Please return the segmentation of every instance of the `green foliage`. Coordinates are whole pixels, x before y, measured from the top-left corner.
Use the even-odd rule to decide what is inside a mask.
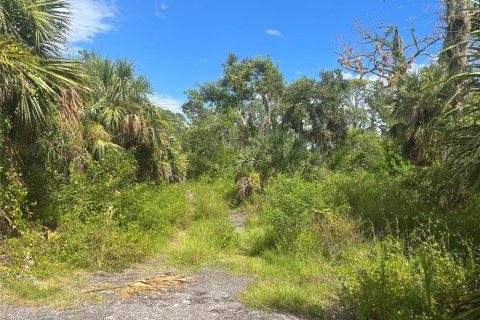
[[[361,169],[374,173],[387,173],[393,175],[402,172],[407,171],[409,167],[408,163],[403,159],[390,139],[383,137],[372,131],[361,130],[357,129],[349,132],[347,140],[341,148],[333,154],[329,167],[334,170],[342,171],[346,172]]]
[[[135,67],[133,63],[127,60],[118,60],[114,62],[107,58],[103,58],[93,53],[84,52],[84,69],[90,77],[90,85],[93,89],[84,99],[87,104],[83,121],[83,134],[87,148],[98,160],[104,156],[106,149],[122,148],[129,149],[137,148],[135,155],[139,164],[138,177],[143,180],[154,180],[158,182],[182,182],[185,178],[187,167],[186,159],[181,152],[181,147],[176,139],[170,133],[174,130],[171,125],[172,118],[149,101],[148,95],[152,93],[151,84],[147,78],[135,75]]]
[[[42,274],[61,265],[97,269],[116,269],[124,267],[159,249],[172,233],[174,229],[186,224],[191,218],[188,201],[182,186],[160,186],[135,183],[136,164],[133,155],[120,150],[106,153],[102,160],[96,161],[87,154],[83,160],[84,167],[80,170],[72,166],[69,179],[54,186],[58,189],[52,193],[52,204],[43,210],[49,210],[55,219],[56,230],[47,241],[43,234],[35,229],[23,233],[21,238],[8,239],[5,245],[6,266],[11,270],[23,269],[38,274]]]
[[[385,130],[385,118],[387,107],[385,104],[386,97],[385,93],[386,91],[381,82],[377,81],[373,82],[368,80],[358,79],[352,79],[348,81],[348,89],[345,100],[346,118],[350,128],[355,129],[359,128],[372,130],[372,131],[376,132]]]
[[[311,213],[312,205],[311,201],[320,200],[316,197],[312,199],[310,195],[315,194],[317,190],[314,185],[306,184],[301,183],[301,179],[292,180],[284,179],[272,184],[271,188],[267,189],[266,193],[271,199],[275,199],[273,204],[264,208],[263,214],[266,223],[271,229],[275,244],[280,250],[290,251],[294,249],[295,243],[298,237],[308,224]],[[322,203],[318,205],[321,207]]]
[[[344,271],[345,279],[341,295],[344,303],[350,307],[350,311],[359,319],[450,319],[454,307],[468,291],[468,282],[472,271],[463,266],[461,258],[448,251],[442,243],[432,239],[424,241],[418,245],[408,246],[397,240],[388,239],[376,243],[371,248],[368,259],[364,260],[357,268],[345,267]]]
[[[309,166],[314,158],[313,154],[307,150],[307,146],[305,141],[294,133],[292,129],[279,128],[271,131],[268,135],[254,139],[252,145],[239,158],[237,165],[241,173],[256,172],[260,173],[260,183],[262,187],[272,178],[279,174],[290,174],[303,173]]]
[[[424,202],[430,196],[415,187],[428,176],[415,177],[408,172],[402,172],[394,176],[382,174],[372,174],[357,170],[349,173],[324,173],[319,182],[308,182],[299,178],[278,177],[266,188],[263,204],[248,208],[249,218],[252,222],[240,240],[240,247],[247,256],[245,264],[246,271],[261,275],[260,281],[248,288],[244,296],[248,303],[263,308],[278,308],[314,315],[324,315],[333,298],[325,294],[324,289],[317,284],[315,292],[306,284],[298,280],[297,266],[306,263],[321,272],[352,317],[363,319],[449,319],[457,307],[469,293],[478,276],[478,252],[462,245],[462,240],[455,237],[456,233],[466,231],[465,227],[453,227],[455,221],[461,221],[464,216],[444,221],[427,222],[440,217],[427,214],[434,204]],[[278,274],[282,264],[288,265],[288,271]],[[314,281],[316,274],[308,273],[308,281]],[[450,213],[441,217],[453,216],[460,213]],[[471,239],[474,234],[461,233]],[[319,296],[324,300],[317,305]],[[254,217],[255,209],[259,218]]]
[[[231,251],[237,242],[237,234],[231,222],[229,214],[229,206],[223,192],[219,190],[225,190],[226,185],[220,181],[212,185],[207,185],[198,183],[190,185],[189,197],[193,204],[193,211],[195,220],[185,236],[181,239],[181,243],[174,248],[171,254],[174,262],[177,264],[187,268],[195,268],[214,262],[221,256]]]
[[[122,190],[132,185],[135,181],[136,163],[132,155],[121,151],[112,152],[106,153],[104,158],[100,161],[95,161],[87,154],[84,159],[85,167],[79,170],[72,165],[71,170],[71,175],[67,181],[61,185],[55,194],[55,198],[51,205],[52,211],[56,212],[56,216],[61,217],[65,215],[73,215],[81,219],[86,218],[97,213],[103,213],[116,202],[119,197]]]
[[[345,80],[340,70],[322,71],[319,79],[301,78],[287,85],[278,67],[268,56],[242,59],[230,54],[217,81],[200,84],[198,90],[187,90],[188,102],[182,107],[189,120],[161,109],[150,101],[152,90],[149,80],[136,74],[134,64],[127,60],[114,61],[84,51],[82,61],[69,61],[59,57],[68,30],[69,4],[55,0],[4,0],[0,2],[0,268],[1,274],[30,274],[44,278],[62,268],[119,269],[158,251],[179,228],[189,228],[178,236],[169,252],[173,262],[188,268],[217,263],[234,264],[237,271],[254,273],[259,280],[248,288],[242,299],[255,307],[284,309],[310,316],[331,316],[329,309],[338,300],[355,319],[448,319],[455,313],[459,319],[478,314],[478,295],[473,291],[479,276],[478,248],[479,198],[475,187],[479,180],[478,71],[479,16],[477,2],[472,7],[471,23],[470,40],[454,45],[469,46],[463,69],[447,80],[461,60],[441,61],[455,51],[451,46],[442,60],[410,73],[416,55],[407,56],[415,47],[421,55],[433,42],[426,45],[412,34],[414,45],[405,45],[396,25],[387,27],[384,35],[363,34],[377,46],[372,56],[355,57],[348,47],[340,62],[346,67],[365,74],[366,68],[388,79],[388,87],[379,81]],[[42,301],[70,294],[64,287],[46,285],[41,288],[5,277],[0,284],[20,299]],[[242,203],[248,217],[245,233],[239,235],[232,224],[230,207],[236,204],[233,176],[244,176],[245,189],[254,195]],[[203,179],[198,184],[157,186],[143,181],[182,182],[188,177]]]
[[[387,174],[372,174],[360,169],[347,174],[341,173],[336,173],[327,177],[324,183],[326,188],[335,188],[347,202],[346,202],[351,209],[350,214],[356,217],[359,217],[368,222],[368,226],[372,226],[375,231],[381,234],[389,230],[412,230],[419,220],[425,219],[433,205],[431,201],[427,196],[425,190],[417,185],[417,183],[425,182],[417,176],[420,171],[407,171],[406,174],[393,177]]]
[[[134,224],[142,232],[146,234],[152,233],[152,238],[158,236],[159,239],[174,232],[176,228],[185,226],[191,221],[193,214],[185,194],[185,186],[181,185],[161,186],[157,186],[149,184],[136,184],[122,191],[117,206],[118,209],[116,217],[121,227],[128,227],[129,224]]]
[[[83,74],[80,69],[78,62],[66,60],[60,57],[61,50],[65,42],[69,19],[67,2],[47,0],[36,1],[28,0],[4,0],[0,5],[0,102],[3,106],[1,112],[6,114],[14,123],[14,128],[22,132],[26,128],[39,128],[44,125],[49,115],[60,111],[56,103],[62,95],[64,90],[84,89],[82,84]]]
[[[193,126],[189,127],[184,133],[182,137],[182,145],[188,156],[188,178],[196,179],[204,176],[217,177],[223,175],[228,170],[228,166],[232,165],[234,154],[234,149],[223,137],[225,132],[232,130],[232,124],[222,117],[216,117],[206,110],[201,117],[197,117]]]
[[[453,93],[451,88],[443,87],[442,84],[446,79],[445,66],[438,64],[433,64],[424,68],[417,72],[409,72],[400,78],[399,82],[389,102],[393,106],[391,117],[393,123],[389,133],[398,139],[403,155],[413,163],[421,165],[430,164],[441,157],[442,145],[442,137],[445,132],[439,129],[446,125],[442,120],[441,116],[443,107],[445,103]],[[437,90],[442,87],[444,90]]]
[[[284,112],[282,116],[282,124],[292,129],[317,152],[323,156],[328,156],[334,147],[341,144],[346,137],[347,129],[347,120],[342,109],[342,105],[347,95],[348,87],[348,82],[344,80],[340,70],[324,71],[320,72],[320,80],[316,80],[305,78],[299,79],[286,88],[284,98]]]
[[[55,257],[59,262],[63,262],[75,267],[97,269],[116,269],[125,267],[143,257],[149,252],[149,241],[135,225],[132,225],[127,228],[121,228],[114,217],[115,211],[111,208],[103,212],[92,215],[86,218],[80,219],[72,215],[66,216],[62,219],[58,229],[59,237],[55,239],[56,245],[50,253],[52,257]]]
[[[18,235],[28,230],[30,224],[28,220],[30,214],[27,198],[27,191],[21,180],[21,176],[12,169],[6,170],[0,166],[0,241],[4,238],[14,235]]]

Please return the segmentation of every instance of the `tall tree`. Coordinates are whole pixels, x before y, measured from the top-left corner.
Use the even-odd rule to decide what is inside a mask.
[[[445,0],[445,21],[446,25],[444,46],[444,50],[442,55],[442,59],[448,66],[449,73],[451,76],[460,73],[467,63],[469,40],[471,25],[470,19],[471,11],[469,9],[471,0]]]
[[[320,72],[320,81],[306,78],[299,79],[287,87],[283,98],[284,104],[283,125],[291,128],[304,138],[312,148],[322,155],[328,155],[335,145],[342,143],[346,137],[347,127],[347,123],[343,106],[345,101],[348,87],[348,82],[344,80],[340,70]]]

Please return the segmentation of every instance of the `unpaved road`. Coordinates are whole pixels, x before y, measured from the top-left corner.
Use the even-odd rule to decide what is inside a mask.
[[[195,281],[184,286],[161,291],[152,292],[135,295],[125,298],[107,291],[105,293],[106,301],[94,303],[89,301],[70,308],[59,310],[44,308],[10,307],[0,305],[0,320],[158,320],[187,320],[236,319],[240,320],[259,319],[271,320],[276,319],[302,319],[295,316],[279,313],[269,313],[248,308],[239,301],[239,297],[249,283],[255,280],[251,277],[239,277],[230,275],[219,269],[207,268],[200,272],[192,275]],[[88,279],[93,287],[108,287],[122,285],[147,277],[157,275],[151,270],[147,271],[140,269],[129,269],[119,274],[109,274],[109,273],[90,275]],[[243,232],[245,221],[244,215],[239,210],[232,210],[231,215],[233,223],[239,233]],[[158,261],[151,261],[149,265],[155,269],[162,269],[162,258]]]
[[[234,319],[242,320],[255,319],[301,319],[295,316],[278,313],[269,313],[248,308],[238,300],[239,295],[253,279],[248,277],[234,277],[218,269],[208,268],[194,275],[195,282],[179,288],[171,289],[166,292],[153,292],[137,295],[124,299],[120,296],[115,294],[109,294],[105,302],[98,303],[86,302],[78,306],[62,310],[56,310],[48,308],[0,307],[0,319],[5,320],[129,320],[171,320]]]

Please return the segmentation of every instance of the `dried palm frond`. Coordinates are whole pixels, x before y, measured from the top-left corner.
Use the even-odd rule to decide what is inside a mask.
[[[72,126],[78,123],[83,114],[83,106],[82,101],[78,92],[74,87],[70,87],[67,89],[63,89],[60,94],[59,109],[61,124],[64,129]]]
[[[129,114],[127,115],[126,115],[123,121],[123,129],[126,134],[136,138],[139,134],[141,132],[142,126],[142,122],[140,118],[140,117],[134,114]]]
[[[177,287],[193,282],[195,278],[189,277],[181,277],[173,275],[170,273],[165,273],[152,277],[144,278],[125,285],[110,287],[94,289],[83,292],[86,293],[90,293],[95,292],[108,291],[121,292],[122,296],[126,298],[132,295],[152,291],[157,291],[161,289],[165,289],[175,287]]]

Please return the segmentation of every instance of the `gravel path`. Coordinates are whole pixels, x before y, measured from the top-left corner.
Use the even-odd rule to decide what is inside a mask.
[[[103,293],[106,297],[106,301],[97,303],[88,302],[69,308],[61,310],[46,308],[9,307],[0,305],[0,320],[157,320],[187,320],[236,319],[240,320],[259,319],[271,320],[276,319],[302,319],[296,316],[279,313],[269,313],[248,308],[239,301],[239,296],[254,279],[250,277],[239,277],[230,275],[219,269],[207,268],[196,274],[192,275],[195,281],[184,286],[161,291],[152,292],[131,296],[125,299],[118,294],[107,291]],[[110,287],[127,284],[140,279],[158,274],[152,269],[161,268],[163,262],[160,258],[149,262],[150,270],[136,269],[128,269],[119,274],[103,273],[90,275],[88,279],[94,287]],[[233,209],[231,213],[232,221],[236,229],[240,233],[244,231],[245,217],[241,211]]]
[[[230,214],[232,222],[238,234],[243,233],[244,229],[245,229],[246,217],[245,215],[240,209],[236,208],[231,210]]]
[[[269,313],[248,308],[238,301],[238,297],[245,288],[253,279],[249,277],[234,277],[219,269],[208,268],[193,276],[197,281],[183,287],[164,292],[153,292],[132,296],[124,300],[119,295],[109,294],[106,302],[98,303],[86,303],[63,310],[56,310],[48,308],[30,308],[20,307],[12,308],[0,306],[0,319],[5,320],[133,320],[177,319],[179,320],[236,319],[240,320],[257,319],[301,319],[295,316],[278,313]],[[128,276],[122,278],[124,281]]]

